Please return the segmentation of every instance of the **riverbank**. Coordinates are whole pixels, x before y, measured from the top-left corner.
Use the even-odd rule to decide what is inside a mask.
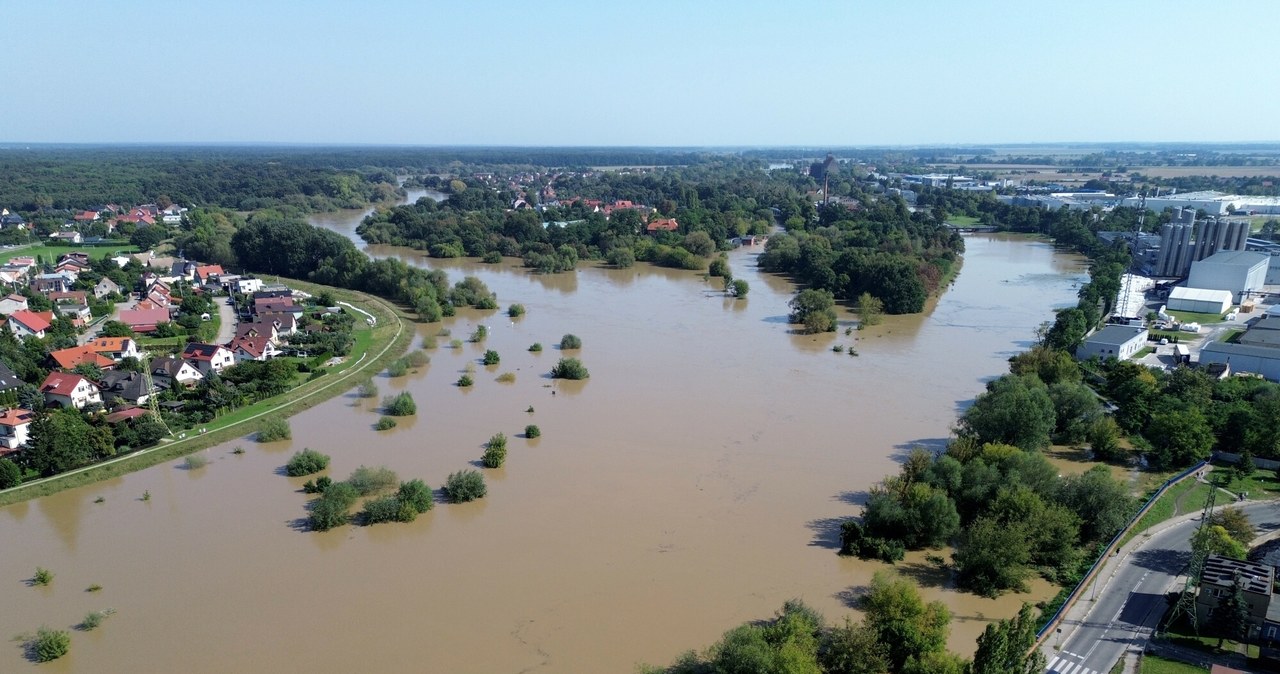
[[[251,436],[268,416],[290,416],[323,402],[344,392],[364,378],[374,375],[405,352],[412,340],[414,331],[406,326],[407,316],[389,302],[364,293],[328,287],[292,279],[278,279],[299,290],[314,294],[327,291],[340,300],[351,303],[378,317],[376,326],[368,326],[359,320],[354,334],[355,344],[346,360],[330,370],[328,375],[308,382],[284,394],[249,405],[222,416],[205,425],[207,432],[187,431],[176,438],[165,438],[157,445],[94,465],[31,481],[0,492],[0,507],[113,478],[177,458],[236,438]]]

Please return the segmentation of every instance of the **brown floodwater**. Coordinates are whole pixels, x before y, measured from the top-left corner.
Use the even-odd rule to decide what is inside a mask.
[[[822,335],[793,336],[784,321],[793,286],[754,269],[757,249],[730,253],[732,271],[752,286],[746,300],[727,300],[697,274],[639,266],[630,270],[581,269],[575,274],[533,276],[517,266],[432,261],[456,278],[474,273],[498,293],[500,304],[523,303],[529,313],[513,321],[500,312],[464,311],[444,324],[462,340],[480,323],[490,326],[488,341],[451,350],[443,337],[423,370],[398,379],[376,378],[382,395],[408,389],[418,403],[419,415],[389,432],[375,432],[376,403],[346,394],[292,417],[293,440],[262,445],[246,439],[207,449],[208,467],[188,471],[175,462],[0,510],[0,635],[74,625],[89,611],[110,607],[117,611],[94,632],[73,632],[71,653],[42,669],[49,672],[182,671],[630,672],[637,662],[667,663],[684,650],[704,648],[737,623],[769,616],[787,599],[800,597],[836,620],[850,612],[850,600],[881,566],[836,555],[837,522],[858,513],[862,495],[914,445],[941,446],[957,413],[1028,341],[1055,306],[1069,305],[1084,275],[1082,260],[1027,238],[968,236],[965,268],[925,315],[891,318],[863,332]],[[468,505],[442,503],[413,523],[309,532],[302,523],[308,498],[281,469],[291,452],[310,446],[333,456],[328,474],[340,479],[360,465],[383,465],[437,487],[449,472],[473,466],[486,439],[498,431],[511,438],[505,467],[486,471],[490,496]],[[968,653],[985,625],[1053,592],[1038,581],[1030,593],[989,600],[954,591],[921,552],[897,565],[955,613],[950,647]],[[579,334],[590,380],[573,384],[548,379],[560,336]],[[0,653],[0,672],[31,668],[15,640]],[[24,584],[38,565],[57,574],[47,589]],[[415,251],[375,247],[370,252],[428,264]],[[476,386],[461,390],[452,384],[474,365]],[[502,354],[497,367],[478,364],[486,347]],[[540,440],[521,437],[528,423],[540,425]],[[834,344],[856,347],[857,357],[831,351]],[[440,324],[417,327],[422,338],[436,333]],[[516,374],[514,384],[494,381],[504,371]]]

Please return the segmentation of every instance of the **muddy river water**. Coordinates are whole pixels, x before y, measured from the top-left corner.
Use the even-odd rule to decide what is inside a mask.
[[[344,394],[292,418],[293,440],[263,445],[247,439],[207,449],[208,466],[188,471],[176,462],[0,510],[0,635],[77,624],[87,611],[111,607],[117,611],[94,632],[73,632],[70,655],[40,668],[52,672],[412,671],[417,672],[630,672],[637,662],[667,663],[685,649],[705,647],[738,622],[770,616],[787,598],[800,597],[835,619],[850,612],[849,599],[881,565],[841,558],[835,552],[838,520],[857,513],[861,497],[913,445],[940,446],[957,413],[1059,307],[1071,304],[1084,274],[1082,260],[1030,239],[975,234],[956,282],[924,315],[891,318],[863,332],[823,336],[792,336],[785,321],[792,284],[754,269],[758,250],[740,249],[729,256],[734,273],[751,284],[747,300],[726,300],[696,273],[640,267],[611,271],[586,264],[575,274],[535,276],[513,264],[428,261],[412,250],[374,247],[368,251],[481,277],[506,305],[524,303],[528,315],[512,321],[502,312],[464,312],[444,324],[463,339],[481,322],[490,328],[487,342],[451,349],[443,338],[425,369],[398,379],[376,378],[381,394],[412,391],[420,413],[390,432],[375,432],[376,403]],[[307,498],[280,469],[292,452],[308,446],[332,455],[329,473],[339,480],[359,465],[383,465],[437,487],[449,472],[472,466],[490,434],[509,435],[509,457],[503,469],[486,470],[490,496],[466,506],[442,503],[415,522],[312,532],[301,526]],[[968,654],[985,625],[1053,592],[1041,582],[1029,593],[990,600],[952,591],[920,554],[898,566],[953,609],[951,648]],[[560,354],[554,345],[569,332],[580,335],[590,379],[582,383],[553,382],[545,376]],[[0,672],[31,668],[16,640],[0,652]],[[359,212],[319,217],[322,225],[350,234]],[[37,565],[57,574],[49,588],[25,585]],[[461,390],[452,383],[474,362],[476,386]],[[486,347],[501,353],[498,367],[477,364]],[[540,425],[540,440],[521,437],[527,423]],[[855,347],[858,357],[831,351],[834,344]],[[516,373],[514,384],[494,380],[504,372]],[[424,338],[440,326],[416,326]]]

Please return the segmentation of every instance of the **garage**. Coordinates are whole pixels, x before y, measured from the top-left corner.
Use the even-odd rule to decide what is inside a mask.
[[[1221,314],[1226,313],[1233,304],[1233,296],[1232,291],[1182,287],[1177,287],[1171,290],[1166,306],[1168,310],[1202,313]]]

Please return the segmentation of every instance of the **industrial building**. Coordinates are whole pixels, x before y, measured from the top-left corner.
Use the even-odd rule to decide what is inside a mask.
[[[1245,294],[1260,290],[1265,283],[1270,256],[1260,253],[1244,251],[1221,251],[1205,259],[1192,263],[1186,286],[1193,288],[1230,291],[1233,295],[1233,302],[1239,303]]]
[[[1280,214],[1280,198],[1272,196],[1230,195],[1216,191],[1199,191],[1145,198],[1145,207],[1158,213],[1168,208],[1187,208],[1193,210],[1203,210],[1208,216],[1223,216],[1231,213]],[[1122,201],[1123,206],[1139,207],[1143,202],[1141,197],[1127,197]]]
[[[1167,310],[1192,312],[1223,314],[1233,305],[1233,296],[1232,291],[1186,287],[1174,287],[1170,293],[1166,306]]]
[[[1081,360],[1092,358],[1126,360],[1146,346],[1149,333],[1146,328],[1126,325],[1107,325],[1085,339],[1076,351],[1076,357]]]
[[[1212,342],[1204,346],[1200,353],[1199,362],[1202,367],[1217,364],[1228,366],[1233,373],[1251,373],[1259,375],[1270,381],[1280,381],[1280,347]]]

